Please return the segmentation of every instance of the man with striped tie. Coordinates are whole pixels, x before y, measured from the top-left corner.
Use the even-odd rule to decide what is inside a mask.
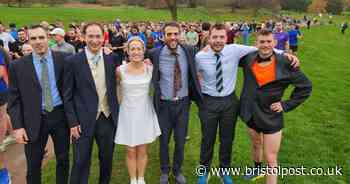
[[[199,105],[199,116],[201,124],[202,135],[200,157],[200,164],[206,167],[206,174],[198,177],[198,184],[206,184],[208,180],[208,172],[211,164],[215,142],[217,130],[219,126],[219,135],[220,143],[219,158],[220,168],[229,168],[231,165],[231,159],[232,147],[235,134],[235,128],[239,106],[239,102],[235,92],[235,87],[239,62],[242,57],[253,51],[257,51],[256,47],[233,44],[226,45],[227,36],[227,32],[224,24],[214,24],[209,31],[209,43],[210,47],[204,49],[196,54],[195,61],[199,79],[201,86],[201,91],[203,94],[203,103]],[[222,172],[220,175],[224,184],[232,184],[233,182],[230,176]],[[288,58],[293,61],[290,65],[299,65],[299,61],[294,57],[289,55]],[[275,51],[280,53],[283,51]]]

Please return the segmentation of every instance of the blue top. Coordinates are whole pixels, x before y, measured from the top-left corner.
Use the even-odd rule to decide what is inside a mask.
[[[294,46],[298,45],[298,35],[301,35],[301,32],[299,30],[293,29],[289,31],[288,30],[289,40],[289,45]]]
[[[161,37],[163,37],[163,33],[161,32],[152,32],[151,36],[153,37],[154,41],[154,48],[159,48],[163,46],[163,44],[161,40]]]
[[[257,51],[256,47],[247,46],[235,44],[231,44],[224,47],[219,54],[221,55],[220,59],[222,64],[223,78],[223,90],[220,92],[217,91],[216,86],[216,59],[215,52],[211,49],[207,52],[201,51],[197,53],[195,59],[197,70],[202,76],[202,80],[200,81],[202,93],[212,96],[218,97],[222,97],[230,95],[234,92],[236,84],[237,73],[240,59],[244,56],[251,52]]]
[[[7,86],[7,85],[3,79],[2,77],[0,80],[0,92],[6,92],[8,87]],[[6,68],[6,65],[3,54],[0,52],[0,66],[2,66]]]
[[[176,58],[171,53],[167,46],[164,46],[160,53],[159,60],[160,79],[159,83],[160,83],[161,98],[165,100],[169,100],[173,98],[174,76],[174,70]],[[183,47],[178,46],[177,51],[178,55],[178,59],[181,71],[181,80],[182,85],[177,94],[177,97],[181,98],[189,96],[188,95],[188,63],[185,51],[181,48]]]
[[[62,104],[62,101],[56,84],[56,80],[54,66],[52,54],[51,50],[49,50],[46,56],[43,57],[47,60],[47,61],[49,77],[49,80],[52,98],[53,102],[53,106],[55,107]],[[41,81],[41,72],[42,70],[40,60],[43,59],[43,58],[38,55],[34,52],[33,53],[33,62],[36,72],[38,80]],[[42,109],[44,109],[44,103],[45,105],[44,99],[45,97],[43,92],[42,94]]]

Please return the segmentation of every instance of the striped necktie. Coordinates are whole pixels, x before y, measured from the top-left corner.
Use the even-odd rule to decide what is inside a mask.
[[[54,107],[53,106],[53,101],[52,97],[51,88],[49,80],[49,76],[47,60],[45,58],[41,58],[43,59],[40,59],[41,69],[41,84],[42,90],[44,97],[44,110],[51,112],[52,111]]]
[[[215,53],[216,59],[216,88],[219,93],[222,92],[223,88],[223,77],[222,64],[220,59],[220,55],[219,53]]]

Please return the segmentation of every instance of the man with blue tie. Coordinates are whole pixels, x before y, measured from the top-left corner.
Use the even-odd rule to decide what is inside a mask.
[[[201,124],[202,135],[200,157],[200,164],[206,167],[207,172],[211,165],[217,130],[219,127],[219,137],[220,141],[219,156],[220,168],[227,168],[231,167],[231,159],[232,149],[235,133],[235,129],[239,106],[239,101],[235,93],[235,88],[239,63],[240,59],[249,53],[258,50],[254,47],[235,44],[226,45],[227,37],[227,31],[224,24],[214,24],[209,31],[209,43],[210,47],[203,50],[196,54],[195,60],[202,92],[203,94],[203,103],[199,105],[199,116]],[[224,184],[233,184],[232,178],[226,173],[220,173]],[[208,180],[208,171],[206,174],[198,177],[198,184],[207,184]],[[299,64],[297,58],[289,56],[293,61],[292,65]]]
[[[64,79],[64,106],[70,128],[72,143],[73,141],[73,163],[70,180],[70,184],[87,184],[89,178],[92,152],[94,139],[98,147],[98,154],[100,168],[99,181],[95,183],[104,184],[110,183],[114,148],[114,139],[117,125],[119,106],[117,100],[116,83],[115,70],[117,65],[121,63],[121,58],[113,54],[107,55],[103,54],[103,29],[101,25],[97,23],[89,23],[84,27],[83,32],[87,45],[84,51],[66,58],[65,78]]]
[[[40,26],[34,26],[29,29],[29,42],[33,49],[33,54],[24,57],[11,63],[9,69],[9,79],[11,82],[9,86],[9,98],[8,109],[12,124],[14,129],[14,133],[17,143],[24,144],[25,154],[27,161],[27,184],[41,184],[41,165],[45,152],[45,148],[49,135],[52,137],[56,159],[56,184],[67,184],[69,173],[69,129],[65,117],[62,99],[63,93],[63,78],[64,60],[65,54],[58,52],[51,51],[48,46],[48,39],[47,34],[44,28]]]

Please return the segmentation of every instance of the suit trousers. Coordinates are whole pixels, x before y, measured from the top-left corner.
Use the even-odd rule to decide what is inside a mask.
[[[175,149],[173,159],[173,166],[172,170],[175,176],[181,173],[181,169],[184,158],[184,151],[187,133],[188,127],[190,102],[188,97],[186,97],[177,101],[173,101],[161,100],[160,105],[160,109],[158,117],[159,117],[159,123],[161,131],[160,139],[160,160],[161,172],[165,174],[169,173],[171,168],[169,161],[169,141],[173,131],[174,133]]]
[[[41,167],[43,158],[45,153],[45,148],[48,140],[49,134],[53,141],[55,156],[56,154],[56,184],[67,184],[69,175],[69,148],[70,144],[68,123],[67,124],[63,108],[63,106],[55,107],[52,112],[44,113],[42,114],[40,131],[39,134],[38,139],[33,142],[32,143],[29,139],[29,143],[25,145],[25,154],[27,162],[27,184],[41,184]]]
[[[99,171],[99,184],[107,184],[110,182],[111,176],[113,158],[114,146],[114,138],[116,129],[111,116],[107,118],[102,112],[96,123],[93,136],[82,136],[77,139],[73,141],[73,165],[71,173],[70,184],[88,184],[91,162],[91,156],[93,148],[93,143],[95,138],[98,148],[98,154],[100,170]]]
[[[219,157],[220,167],[225,168],[230,167],[231,161],[232,147],[234,139],[235,134],[235,130],[238,113],[239,106],[239,102],[234,92],[231,95],[223,97],[214,97],[204,94],[203,104],[199,107],[199,116],[201,123],[201,128],[202,136],[201,140],[200,159],[200,164],[208,168],[210,167],[212,162],[213,152],[217,134],[217,130],[219,127],[219,139],[220,143],[219,150]]]

